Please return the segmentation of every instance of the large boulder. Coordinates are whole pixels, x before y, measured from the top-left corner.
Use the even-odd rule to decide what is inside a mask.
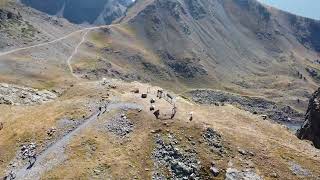
[[[309,104],[307,112],[305,116],[305,121],[301,128],[301,129],[298,130],[297,134],[298,138],[303,139],[311,140],[316,148],[320,148],[320,87],[313,95],[309,102]]]

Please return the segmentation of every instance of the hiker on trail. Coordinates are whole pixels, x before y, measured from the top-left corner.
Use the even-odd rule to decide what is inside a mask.
[[[176,108],[175,104],[172,110],[172,113],[170,119],[173,119],[175,117],[177,110],[176,112],[177,106]]]
[[[102,107],[100,107],[98,108],[98,112],[97,116],[99,117],[102,113]]]
[[[189,115],[189,121],[191,122],[193,119],[193,112],[190,112]]]
[[[153,113],[157,119],[159,119],[160,111],[161,110],[157,110]]]

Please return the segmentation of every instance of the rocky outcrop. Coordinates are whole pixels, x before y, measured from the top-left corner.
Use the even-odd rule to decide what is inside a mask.
[[[303,118],[303,114],[289,106],[285,106],[262,98],[256,97],[242,96],[238,94],[235,94],[222,91],[206,89],[201,89],[197,90],[193,90],[189,92],[191,96],[193,101],[202,104],[220,105],[227,104],[231,104],[250,112],[254,114],[264,115],[269,118],[277,122],[281,122],[296,123],[300,122]]]
[[[24,87],[19,86],[0,83],[0,106],[1,104],[10,105],[32,105],[39,104],[50,101],[56,98],[57,96],[53,93],[49,91],[45,90],[40,90]]]
[[[313,142],[313,143],[316,148],[320,148],[320,87],[313,95],[309,102],[309,104],[307,112],[305,117],[305,121],[301,128],[297,133],[298,138],[303,139],[309,140]]]

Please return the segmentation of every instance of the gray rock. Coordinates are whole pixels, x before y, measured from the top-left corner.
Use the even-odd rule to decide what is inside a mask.
[[[242,155],[247,155],[248,153],[248,152],[242,149],[239,149],[238,152]]]
[[[218,176],[220,172],[219,169],[213,166],[210,168],[210,172],[214,175],[212,176],[217,177]]]
[[[203,138],[210,148],[212,152],[223,153],[224,153],[224,148],[222,144],[222,136],[213,129],[208,127],[202,135]]]
[[[28,88],[20,86],[1,83],[0,84],[0,104],[13,105],[32,105],[39,104],[51,101],[57,97],[55,94],[46,90],[42,90],[40,91],[36,89]]]
[[[111,132],[116,135],[120,137],[124,137],[133,131],[134,126],[132,122],[123,114],[119,115],[117,115],[107,122],[106,127],[107,131]]]
[[[274,172],[269,175],[269,176],[273,178],[278,178],[278,174]]]
[[[195,150],[189,149],[181,149],[176,146],[180,143],[176,139],[173,134],[168,135],[165,142],[158,133],[155,138],[155,142],[156,146],[152,154],[152,158],[154,161],[155,168],[158,171],[154,172],[154,179],[160,179],[155,175],[163,174],[158,167],[165,167],[169,170],[170,174],[169,179],[198,179],[199,175],[200,168],[199,163],[200,163],[197,159]]]
[[[301,128],[298,130],[297,134],[298,138],[303,139],[311,140],[316,148],[320,148],[320,88],[315,92],[309,102],[309,104],[307,112],[305,117],[305,121]]]
[[[228,168],[226,172],[226,176],[225,180],[262,180],[262,178],[252,170],[250,169],[251,170],[238,171],[237,169],[233,168]]]
[[[294,162],[290,162],[290,169],[294,175],[306,177],[308,177],[312,175],[310,171],[301,167],[300,165]]]
[[[221,103],[226,103],[234,105],[240,108],[255,114],[265,115],[266,117],[276,121],[281,122],[288,122],[297,123],[303,118],[303,114],[295,110],[289,106],[284,105],[275,103],[262,98],[251,97],[243,96],[226,92],[213,90],[194,90],[190,92],[193,101],[202,104],[209,104],[218,106],[220,102]]]

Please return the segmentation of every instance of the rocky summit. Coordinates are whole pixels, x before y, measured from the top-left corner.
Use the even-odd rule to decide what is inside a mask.
[[[300,130],[298,130],[297,135],[300,139],[304,139],[312,141],[314,145],[316,148],[320,148],[320,89],[318,89],[313,95],[309,102],[309,104],[306,115],[305,116],[305,121],[302,126]]]

